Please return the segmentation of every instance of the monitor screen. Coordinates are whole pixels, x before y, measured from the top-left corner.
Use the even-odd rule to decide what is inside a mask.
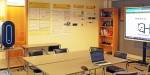
[[[126,12],[125,13],[126,16],[125,25],[126,23],[125,28],[125,39],[134,40],[148,42],[150,41],[150,7],[127,7],[125,8]]]
[[[98,50],[96,51],[91,51],[90,54],[92,62],[104,61],[104,54],[103,50]]]

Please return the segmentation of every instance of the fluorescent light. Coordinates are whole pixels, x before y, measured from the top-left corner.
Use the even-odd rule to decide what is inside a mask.
[[[7,0],[7,5],[18,6],[25,6],[25,0]]]

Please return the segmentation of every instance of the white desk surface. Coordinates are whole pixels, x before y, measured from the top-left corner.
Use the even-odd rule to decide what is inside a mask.
[[[131,54],[128,54],[127,57],[129,60],[142,60],[142,56],[135,55]]]
[[[47,43],[43,44],[35,44],[23,45],[24,48],[29,48],[38,47],[42,47],[49,46],[58,45],[58,43]]]
[[[104,66],[104,65],[115,64],[127,61],[127,60],[122,59],[114,57],[110,55],[105,55],[106,62],[107,61],[109,62],[107,63],[98,65],[94,65],[91,61],[89,57],[85,58],[81,58],[73,60],[61,62],[49,64],[40,65],[36,66],[36,67],[40,69],[44,72],[49,75],[64,75],[74,73],[83,71],[81,70],[81,66],[86,66],[90,69],[92,69]]]
[[[87,51],[76,51],[78,52],[73,52],[63,53],[57,54],[43,55],[39,56],[25,57],[23,59],[28,62],[34,65],[48,64],[53,63],[64,61],[68,60],[72,60],[80,58],[87,58],[85,57],[89,56],[89,52]]]
[[[41,65],[37,66],[36,67],[40,69],[48,75],[64,75],[68,74],[82,71],[81,68],[81,66],[86,66],[90,69],[93,69],[99,67],[93,64],[92,63],[90,60],[86,59],[78,59],[76,60],[68,61],[56,63],[50,64]]]
[[[76,72],[80,72],[81,71],[80,67],[84,65],[91,69],[94,68],[104,65],[107,65],[105,64],[104,64],[97,66],[93,64],[92,63],[90,59],[90,53],[87,51],[78,51],[80,52],[64,53],[58,54],[46,55],[42,56],[28,57],[23,58],[28,62],[34,65],[40,69],[44,72],[50,75],[63,75],[72,73]],[[108,63],[108,64],[112,63],[111,64],[121,63],[119,62],[125,62],[126,60],[114,57],[111,55],[105,55],[106,62],[107,61],[111,63]]]

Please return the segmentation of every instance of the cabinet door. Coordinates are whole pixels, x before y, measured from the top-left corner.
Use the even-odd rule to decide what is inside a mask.
[[[5,15],[7,15],[6,19],[12,21],[15,25],[15,45],[22,45],[26,44],[26,25],[27,27],[26,22],[25,7],[21,6],[7,6],[7,14]]]

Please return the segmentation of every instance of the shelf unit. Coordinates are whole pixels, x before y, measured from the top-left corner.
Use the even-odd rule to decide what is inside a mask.
[[[99,47],[104,49],[105,52],[111,52],[113,55],[115,51],[118,50],[118,9],[116,8],[103,8],[101,9],[100,10],[100,15],[99,20],[100,18],[99,23]]]

